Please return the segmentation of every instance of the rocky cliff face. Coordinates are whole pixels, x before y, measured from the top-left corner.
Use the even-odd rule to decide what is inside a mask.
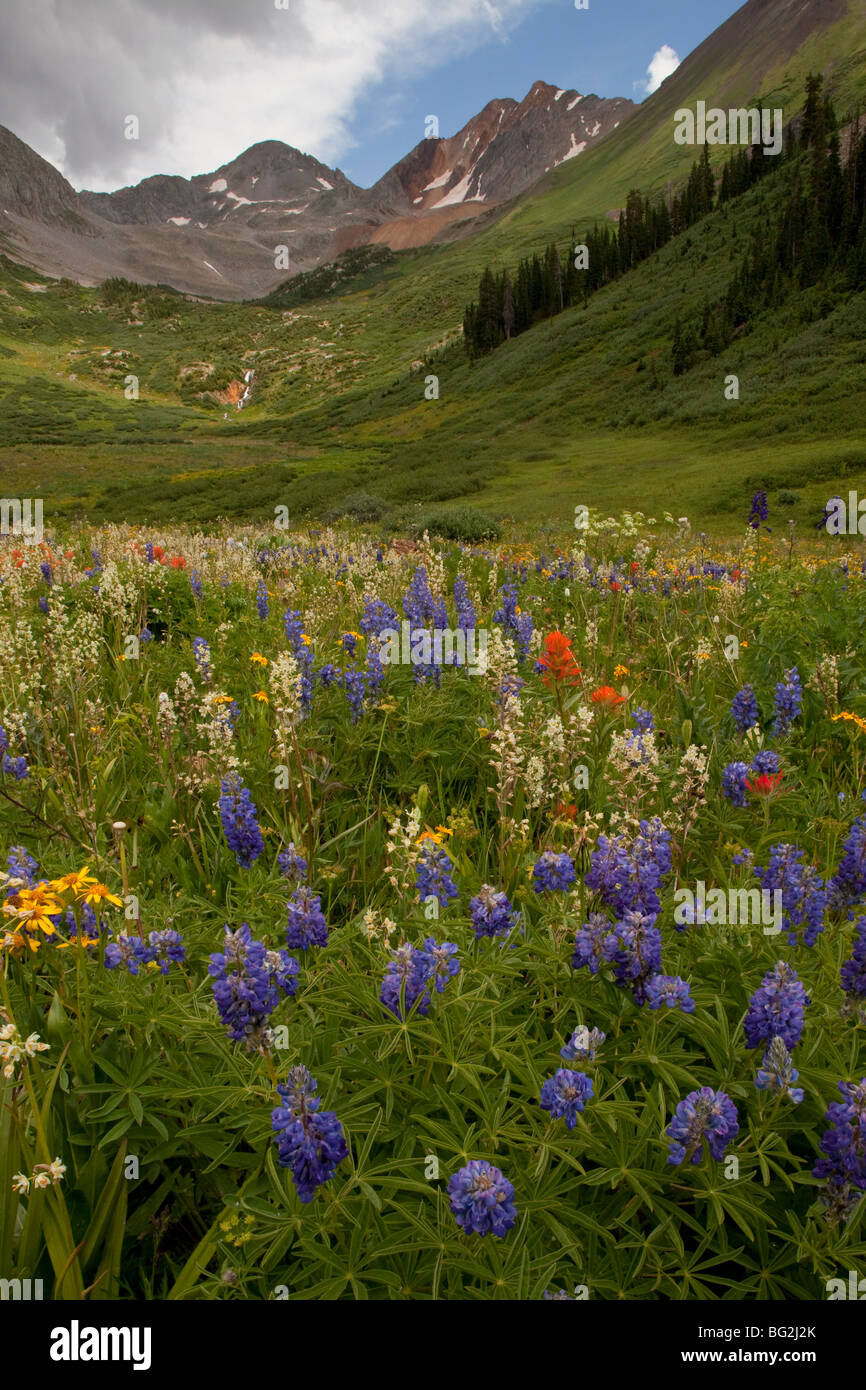
[[[190,178],[157,175],[112,193],[76,192],[57,171],[8,131],[0,127],[0,227],[7,249],[40,270],[93,283],[114,274],[146,282],[169,283],[184,291],[232,299],[262,295],[286,278],[287,271],[277,264],[277,247],[288,247],[290,274],[328,262],[351,247],[373,241],[399,248],[447,236],[449,225],[514,198],[555,166],[575,157],[616,128],[635,108],[631,101],[584,96],[537,81],[523,100],[495,99],[453,137],[424,140],[370,189],[358,188],[344,174],[279,141],[260,142],[215,171]]]

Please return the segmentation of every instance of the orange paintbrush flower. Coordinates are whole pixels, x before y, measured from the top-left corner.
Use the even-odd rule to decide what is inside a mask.
[[[770,797],[778,791],[784,773],[780,771],[773,775],[763,775],[755,777],[753,781],[746,781],[746,785],[753,794],[762,797]]]
[[[618,694],[614,688],[606,685],[600,687],[591,693],[590,700],[592,703],[605,705],[607,708],[612,709],[625,702],[624,697]]]
[[[539,659],[539,664],[548,672],[543,678],[545,685],[550,685],[552,680],[572,685],[580,685],[581,675],[581,668],[576,664],[571,645],[571,639],[558,630],[546,635],[544,653]]]

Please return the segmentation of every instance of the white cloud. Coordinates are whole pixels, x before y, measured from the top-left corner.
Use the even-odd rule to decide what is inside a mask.
[[[676,51],[669,44],[663,44],[654,54],[647,68],[647,79],[634,83],[635,87],[639,88],[649,95],[656,91],[665,79],[669,76],[679,67],[681,60]]]
[[[79,0],[71,7],[49,0],[4,0],[3,42],[0,46],[0,121],[55,164],[77,188],[112,189],[156,173],[189,175],[214,170],[257,141],[277,138],[334,165],[371,134],[356,124],[358,107],[381,87],[384,106],[391,87],[411,88],[411,78],[489,42],[492,29],[503,42],[518,23],[549,0],[379,0],[289,0],[288,9],[277,9],[272,0],[238,4],[229,0]],[[137,142],[124,139],[123,121],[130,113],[140,117],[141,137]],[[426,111],[418,111],[419,140],[423,134]]]

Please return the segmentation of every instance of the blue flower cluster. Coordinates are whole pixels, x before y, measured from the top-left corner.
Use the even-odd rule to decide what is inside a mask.
[[[647,1002],[651,1010],[657,1010],[664,1004],[671,1009],[679,1008],[686,1014],[694,1013],[695,1003],[691,996],[689,984],[677,976],[668,976],[660,974],[648,979],[646,987]]]
[[[585,1073],[562,1068],[543,1083],[540,1101],[541,1108],[549,1112],[553,1118],[564,1118],[568,1129],[573,1129],[577,1121],[577,1114],[583,1111],[585,1102],[593,1096],[593,1082]]]
[[[472,1160],[449,1179],[448,1187],[451,1209],[460,1228],[468,1233],[482,1235],[493,1234],[501,1238],[516,1224],[516,1213],[513,1187],[498,1168],[483,1160]]]
[[[822,878],[815,867],[802,863],[805,853],[794,845],[779,844],[771,848],[768,868],[755,867],[754,872],[765,892],[781,891],[788,944],[795,946],[799,943],[798,931],[803,930],[803,944],[811,948],[823,930],[828,895]]]
[[[454,869],[454,864],[445,850],[428,839],[423,845],[416,864],[416,890],[422,903],[433,896],[443,908],[448,906],[450,902],[459,897],[459,891],[451,876]]]
[[[744,733],[758,724],[759,718],[759,712],[754,690],[751,684],[747,684],[735,694],[731,707],[731,715],[738,730]]]
[[[168,975],[171,963],[181,964],[185,959],[185,950],[182,937],[176,930],[151,931],[147,939],[121,934],[105,948],[105,965],[110,971],[125,965],[131,975],[138,975],[140,967],[157,963],[161,974]]]
[[[802,1103],[804,1096],[804,1090],[794,1086],[799,1074],[793,1063],[793,1059],[782,1037],[776,1036],[771,1041],[765,1052],[762,1064],[757,1073],[755,1084],[756,1089],[768,1091],[787,1096],[796,1104]]]
[[[505,631],[513,635],[520,657],[524,660],[528,657],[533,633],[533,623],[531,615],[525,610],[520,610],[518,603],[519,594],[516,584],[507,581],[500,590],[501,605],[494,614],[494,622],[502,626]]]
[[[6,862],[9,873],[12,878],[20,880],[28,887],[34,887],[39,871],[39,864],[27,851],[22,845],[12,845]],[[17,891],[17,887],[6,884],[6,891],[7,896]]]
[[[193,569],[190,574],[190,586],[192,594],[199,599],[203,597],[203,587],[201,577],[199,571]]]
[[[713,1159],[719,1162],[724,1156],[725,1147],[737,1136],[739,1125],[736,1107],[724,1091],[715,1092],[707,1086],[689,1093],[677,1106],[672,1120],[665,1132],[670,1141],[668,1164],[679,1165],[687,1159],[694,1165],[703,1159],[703,1146],[705,1141]]]
[[[846,960],[841,967],[841,984],[844,991],[855,998],[866,999],[866,916],[859,919],[855,925],[856,938],[850,959]]]
[[[222,826],[229,846],[235,855],[239,866],[247,869],[264,851],[264,842],[256,817],[256,808],[252,802],[250,790],[243,786],[238,773],[229,773],[222,781],[220,798],[218,803]]]
[[[212,682],[212,670],[210,658],[210,648],[208,642],[203,637],[196,637],[193,642],[193,650],[196,667],[203,682],[208,683]]]
[[[572,887],[576,879],[575,868],[568,854],[563,852],[544,851],[532,869],[532,873],[534,892],[539,893],[557,891],[566,891]]]
[[[825,1157],[819,1160],[813,1170],[813,1176],[825,1180],[826,1186],[821,1197],[828,1209],[827,1216],[832,1222],[844,1220],[851,1215],[866,1188],[866,1076],[858,1083],[840,1082],[838,1088],[843,1097],[843,1102],[830,1103],[825,1118],[836,1127],[826,1131],[820,1145]]]
[[[655,722],[654,717],[650,710],[646,708],[640,708],[631,712],[632,722],[636,731],[641,734],[654,732],[655,728]]]
[[[560,1051],[561,1057],[568,1062],[585,1059],[593,1062],[606,1038],[606,1034],[597,1028],[590,1029],[584,1025],[580,1025],[572,1034],[569,1040]]]
[[[4,774],[13,776],[17,780],[24,780],[27,776],[28,770],[25,758],[21,756],[13,758],[8,755],[8,737],[4,728],[0,725],[0,768]]]
[[[769,1044],[778,1036],[789,1050],[799,1043],[805,1020],[805,1009],[810,1002],[803,985],[793,968],[787,962],[780,960],[773,969],[765,975],[760,986],[752,996],[744,1024],[747,1046],[752,1049],[762,1043]]]
[[[798,671],[795,666],[784,673],[784,681],[778,683],[775,690],[774,707],[774,722],[771,730],[774,737],[784,737],[790,732],[793,722],[802,711],[802,688]]]
[[[723,770],[721,787],[722,793],[735,807],[742,808],[746,806],[746,795],[749,765],[742,761],[735,761],[726,765]]]
[[[280,1166],[290,1168],[300,1201],[305,1204],[311,1202],[317,1189],[333,1177],[337,1167],[349,1154],[340,1120],[334,1111],[319,1112],[320,1099],[316,1094],[317,1084],[306,1067],[299,1065],[289,1071],[287,1084],[276,1086],[284,1105],[272,1110],[272,1128],[277,1137],[278,1161]]]
[[[658,816],[649,821],[640,821],[640,832],[631,845],[625,835],[611,839],[604,835],[599,836],[597,847],[591,855],[590,868],[585,880],[587,888],[601,895],[602,899],[620,918],[630,911],[656,916],[660,909],[659,886],[671,868],[670,834]]]
[[[849,917],[853,919],[853,909],[866,895],[866,815],[855,819],[843,846],[843,854],[837,871],[828,882],[828,902],[833,911],[846,911]]]
[[[253,940],[250,926],[244,922],[236,932],[225,926],[224,952],[211,954],[208,970],[213,982],[213,992],[221,1020],[233,1041],[244,1042],[249,1050],[265,1051],[270,1044],[269,1019],[279,1002],[280,991],[292,997],[297,989],[298,962],[284,951],[268,951],[263,943]]]
[[[296,850],[294,842],[290,842],[286,849],[279,854],[277,860],[277,865],[281,874],[289,880],[300,882],[307,876],[307,862]]]
[[[258,583],[256,597],[256,605],[259,618],[263,621],[268,617],[269,610],[267,585],[264,579],[260,579]]]
[[[515,911],[505,893],[497,890],[490,885],[484,884],[477,895],[472,898],[469,903],[470,915],[476,938],[493,937],[499,935],[506,935],[520,922],[520,914]]]
[[[314,893],[309,886],[301,884],[294,890],[288,905],[287,945],[293,949],[306,950],[313,946],[326,946],[328,939],[328,926],[321,908],[320,896]]]
[[[421,949],[406,942],[393,951],[394,959],[388,964],[380,992],[380,1002],[397,1017],[403,1020],[417,1003],[417,1012],[423,1016],[428,1015],[431,1003],[430,986],[435,987],[437,993],[442,993],[448,979],[457,975],[461,967],[457,957],[458,945],[446,941],[440,945],[431,937],[427,937]]]

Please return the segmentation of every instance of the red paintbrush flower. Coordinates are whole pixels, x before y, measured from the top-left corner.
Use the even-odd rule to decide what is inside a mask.
[[[611,709],[612,709],[625,702],[624,698],[611,686],[601,686],[590,694],[590,701],[595,704],[602,704]]]
[[[576,664],[571,645],[571,639],[558,630],[546,635],[544,653],[539,659],[539,663],[548,673],[543,678],[545,684],[550,686],[552,680],[570,685],[579,685],[581,678],[581,668]]]
[[[177,569],[184,569],[186,566],[186,558],[181,556],[176,556],[171,558],[169,562],[171,567]]]
[[[764,774],[757,777],[752,781],[746,780],[746,785],[753,794],[762,797],[770,797],[778,791],[784,772],[780,771],[772,776]]]

